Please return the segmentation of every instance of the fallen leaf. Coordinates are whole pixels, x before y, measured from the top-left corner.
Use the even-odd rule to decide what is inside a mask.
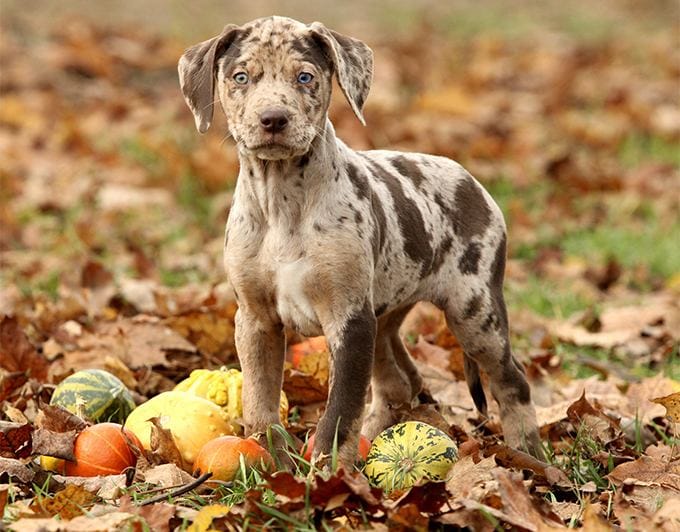
[[[40,409],[35,419],[35,426],[53,432],[69,432],[74,431],[79,432],[87,427],[87,423],[81,418],[73,414],[64,408],[58,405],[40,404]]]
[[[672,461],[663,460],[658,458],[645,455],[634,461],[621,464],[614,468],[607,476],[612,482],[618,485],[629,479],[646,483],[652,483],[662,487],[676,491],[680,493],[680,459],[676,459]]]
[[[45,381],[47,377],[49,366],[48,362],[43,355],[38,352],[28,339],[21,328],[16,318],[4,316],[0,322],[0,367],[12,372],[28,372],[29,376],[40,381]]]
[[[150,450],[153,462],[158,463],[171,463],[185,470],[188,465],[184,461],[175,441],[171,431],[162,427],[161,417],[153,417],[148,420],[151,424],[150,445]]]
[[[584,531],[591,532],[611,532],[612,528],[601,516],[595,506],[589,504],[584,508],[582,520]]]
[[[175,506],[171,504],[162,502],[143,506],[137,506],[132,502],[132,498],[128,495],[125,495],[120,498],[119,511],[139,516],[151,531],[168,532],[170,529],[170,520],[174,517],[176,510]]]
[[[173,463],[165,463],[144,469],[141,473],[144,482],[166,488],[175,487],[191,483],[194,478],[188,473]],[[139,470],[139,462],[137,468]]]
[[[5,401],[28,381],[28,377],[24,371],[11,372],[7,372],[1,369],[0,370],[0,402]]]
[[[32,454],[32,447],[33,427],[28,423],[22,424],[4,421],[0,421],[0,456],[6,458],[26,458]]]
[[[220,504],[212,504],[203,507],[198,511],[191,524],[187,529],[187,532],[207,532],[213,529],[213,520],[217,518],[222,517],[229,513],[231,507]]]
[[[22,483],[28,484],[35,478],[35,472],[21,461],[17,459],[0,457],[0,477],[4,474],[8,475],[10,480],[16,480]]]
[[[465,456],[458,460],[451,469],[446,484],[447,489],[455,499],[466,499],[468,498],[480,501],[484,500],[489,493],[494,491],[497,487],[497,482],[492,473],[498,466],[495,460],[492,456],[481,460],[476,464],[472,456]]]
[[[313,376],[293,369],[286,369],[284,373],[283,389],[288,399],[291,406],[318,403],[326,400],[328,395],[328,383],[322,383]]]
[[[559,529],[564,528],[560,518],[546,507],[545,500],[540,503],[529,494],[521,479],[521,477],[499,467],[493,474],[497,481],[503,505],[504,514],[512,519],[512,523],[523,527],[529,530]]]
[[[44,516],[58,516],[63,520],[69,520],[84,514],[85,511],[93,505],[96,498],[94,494],[80,486],[70,484],[60,491],[51,496],[36,498],[30,507],[36,514]]]
[[[36,428],[33,434],[33,443],[32,448],[34,454],[42,455],[69,460],[75,461],[74,449],[74,445],[77,434],[76,430],[61,432],[55,432],[41,428]]]
[[[652,402],[662,405],[666,408],[666,416],[670,418],[674,423],[680,423],[680,391],[672,394],[662,397],[651,399]]]

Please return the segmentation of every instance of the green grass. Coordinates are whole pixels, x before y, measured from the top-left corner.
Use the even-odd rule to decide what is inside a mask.
[[[213,223],[211,211],[211,202],[214,196],[207,192],[196,177],[188,173],[181,176],[177,192],[177,198],[180,205],[187,211],[206,233],[210,234],[214,234],[216,230]],[[220,233],[223,228],[219,227]]]
[[[524,283],[510,282],[506,283],[505,293],[508,306],[512,311],[527,309],[539,315],[554,318],[565,318],[592,305],[591,301],[584,296],[572,290],[567,286],[559,286],[553,281],[541,278],[535,275],[530,275]]]
[[[670,164],[676,166],[680,166],[680,144],[656,135],[648,135],[640,132],[636,132],[628,135],[621,143],[618,150],[619,159],[626,167],[635,167],[641,164],[653,162]]]
[[[680,217],[667,224],[655,218],[651,222],[641,223],[628,223],[622,220],[618,224],[611,220],[597,226],[573,231],[565,235],[559,244],[567,255],[582,257],[591,262],[600,264],[611,258],[617,260],[625,269],[647,267],[653,276],[667,279],[680,271],[680,248],[678,244],[680,232]]]

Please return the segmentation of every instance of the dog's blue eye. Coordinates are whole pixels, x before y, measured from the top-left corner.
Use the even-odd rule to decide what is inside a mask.
[[[248,83],[249,77],[248,79],[248,75],[244,72],[237,72],[233,77],[234,81],[238,84],[244,85],[244,84]]]
[[[311,82],[314,76],[310,73],[306,72],[302,72],[297,76],[297,81],[302,84],[307,84]]]

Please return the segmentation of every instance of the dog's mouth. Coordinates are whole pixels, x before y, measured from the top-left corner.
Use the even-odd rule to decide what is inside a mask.
[[[245,146],[247,150],[255,154],[258,158],[268,160],[279,160],[293,157],[307,150],[302,147],[272,139],[264,142],[257,143],[250,145],[246,144]]]

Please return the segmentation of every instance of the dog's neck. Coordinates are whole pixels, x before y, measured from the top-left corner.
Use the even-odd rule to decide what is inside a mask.
[[[239,149],[240,170],[234,200],[242,206],[246,206],[252,214],[267,224],[279,223],[287,221],[293,223],[300,218],[302,210],[314,202],[320,193],[329,191],[337,173],[337,166],[339,145],[331,122],[326,118],[325,127],[313,141],[307,153],[289,159],[275,160],[264,160],[251,153]]]

